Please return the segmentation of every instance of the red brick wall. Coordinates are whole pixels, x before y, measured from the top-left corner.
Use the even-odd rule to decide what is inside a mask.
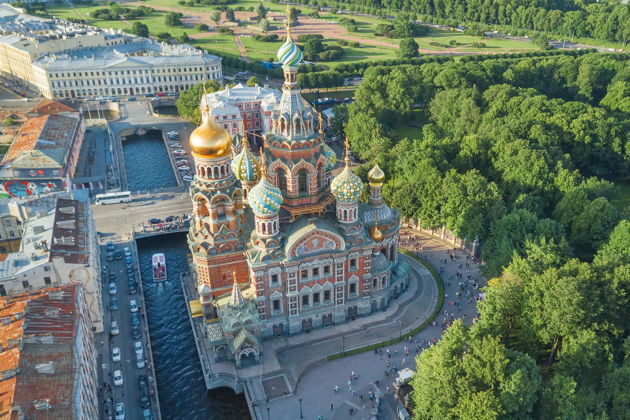
[[[204,257],[200,256],[195,256],[194,258],[199,284],[207,284],[212,290],[212,295],[216,297],[230,291],[233,284],[233,277],[232,272],[236,272],[238,282],[244,284],[249,284],[249,270],[243,252],[237,252]]]

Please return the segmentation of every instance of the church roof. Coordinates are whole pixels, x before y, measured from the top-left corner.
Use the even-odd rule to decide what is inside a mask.
[[[386,257],[385,255],[379,252],[376,256],[373,257],[371,267],[372,274],[376,274],[385,272],[390,269],[391,263]]]
[[[286,248],[287,252],[292,247],[295,242],[307,234],[313,231],[318,230],[326,231],[337,236],[342,236],[338,230],[325,218],[309,218],[303,217],[288,225],[287,233]],[[326,249],[321,251],[327,251]]]
[[[219,319],[214,319],[206,322],[206,328],[208,335],[208,339],[211,345],[221,344],[225,341],[224,338],[223,331],[221,327],[221,323]]]
[[[260,348],[260,341],[256,336],[246,329],[242,328],[238,334],[234,338],[229,345],[234,353],[238,352],[246,341],[250,340],[256,348]]]

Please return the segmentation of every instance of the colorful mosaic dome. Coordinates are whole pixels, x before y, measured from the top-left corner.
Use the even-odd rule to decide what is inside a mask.
[[[352,171],[347,165],[344,170],[331,181],[331,191],[338,202],[349,204],[358,201],[363,188],[363,184],[360,178],[352,172]]]
[[[326,158],[326,165],[325,169],[328,171],[334,169],[337,159],[336,155],[332,148],[331,147],[324,143],[322,147],[322,149],[323,153]]]
[[[251,189],[248,195],[248,202],[253,212],[257,216],[273,216],[279,212],[283,199],[281,192],[277,187],[272,184],[264,177],[258,184]]]
[[[290,36],[287,36],[285,43],[278,49],[277,53],[277,57],[281,63],[285,66],[289,66],[294,67],[298,65],[301,61],[303,56],[302,52],[298,46],[294,43]]]
[[[381,168],[380,168],[377,163],[368,173],[368,180],[370,184],[382,184],[385,178],[385,175]]]
[[[259,180],[260,176],[260,162],[257,157],[255,157],[247,145],[245,145],[240,152],[231,162],[231,169],[237,179],[247,182],[254,182]]]

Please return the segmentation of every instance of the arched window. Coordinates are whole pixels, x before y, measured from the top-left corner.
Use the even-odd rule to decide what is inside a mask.
[[[261,226],[263,235],[264,234],[268,233],[266,231],[266,223],[262,223]]]
[[[298,193],[302,194],[303,193],[307,193],[308,191],[308,176],[307,171],[304,169],[298,172]]]
[[[343,219],[346,220],[347,220],[348,214],[347,216],[347,211],[345,208],[343,211]]]
[[[287,185],[286,174],[284,170],[282,169],[278,169],[277,171],[278,187],[281,191],[283,195],[286,195],[287,189]]]

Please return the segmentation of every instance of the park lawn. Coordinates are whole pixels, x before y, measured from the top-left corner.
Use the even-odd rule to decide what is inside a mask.
[[[611,203],[620,211],[626,208],[630,208],[630,178],[623,181],[615,182],[617,189],[616,193],[614,195],[611,199]]]
[[[209,51],[210,53],[237,58],[241,57],[240,56],[238,48],[235,43],[233,35],[223,34],[219,34],[199,39],[195,39],[191,44]]]
[[[427,121],[427,116],[425,112],[421,109],[417,109],[412,111],[412,116],[406,121],[400,123],[393,127],[393,131],[402,138],[417,139],[422,139],[422,127]]]
[[[283,40],[268,42],[256,41],[250,36],[241,36],[240,40],[247,50],[247,56],[253,60],[258,61],[266,61],[270,58],[276,59],[276,54],[283,42]]]
[[[185,32],[190,35],[199,31],[192,27],[170,27],[165,24],[165,17],[168,12],[155,10],[147,16],[136,19],[124,20],[100,20],[91,18],[89,14],[95,10],[107,7],[105,6],[77,6],[70,8],[57,6],[49,8],[50,15],[62,18],[70,18],[85,19],[89,23],[97,27],[127,30],[131,28],[133,22],[138,21],[147,25],[149,29],[150,34],[154,36],[162,32],[169,32],[174,38]]]
[[[453,46],[453,48],[457,48],[457,52],[480,52],[489,51],[487,52],[512,51],[518,50],[525,51],[538,50],[539,48],[530,42],[495,38],[485,38],[477,36],[471,36],[464,33],[434,28],[432,28],[427,36],[415,38],[420,48],[441,51],[449,50],[450,48],[429,45],[430,42],[439,42],[445,44],[449,44],[452,40],[464,45]],[[474,42],[483,42],[487,48],[478,48],[468,47]]]
[[[339,65],[343,64],[375,60],[396,58],[396,50],[391,48],[369,45],[363,45],[358,47],[344,46],[344,54],[340,59],[333,61],[323,61],[317,63],[325,65],[333,69]],[[339,45],[334,42],[329,45]]]

